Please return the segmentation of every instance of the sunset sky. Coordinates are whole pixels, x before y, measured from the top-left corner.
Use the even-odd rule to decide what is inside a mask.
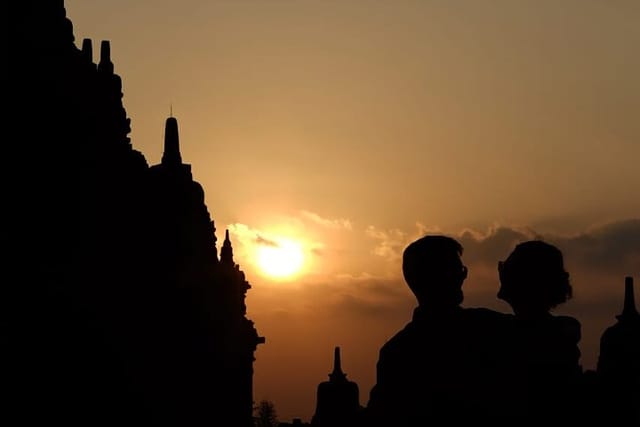
[[[465,306],[485,306],[509,313],[509,307],[495,298],[498,287],[496,265],[522,240],[540,236],[563,249],[576,297],[555,312],[575,316],[582,324],[582,360],[584,368],[595,368],[599,336],[621,311],[624,276],[635,276],[637,302],[640,284],[640,2],[633,0],[386,0],[233,0],[66,0],[67,15],[73,22],[77,45],[91,37],[97,63],[100,40],[110,40],[115,72],[122,77],[125,107],[132,122],[132,144],[153,164],[160,162],[165,118],[172,112],[179,122],[183,162],[192,164],[194,179],[202,184],[220,242],[229,228],[236,257],[252,286],[247,295],[248,314],[267,341],[255,353],[254,398],[273,400],[280,419],[312,418],[317,386],[330,373],[334,346],[341,346],[343,367],[349,378],[360,385],[360,403],[366,405],[380,345],[410,320],[415,301],[401,278],[399,258],[406,243],[430,231],[457,236],[465,248],[463,258],[471,273],[465,285]]]

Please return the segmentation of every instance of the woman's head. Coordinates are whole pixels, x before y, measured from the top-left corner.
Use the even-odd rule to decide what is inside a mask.
[[[565,302],[572,297],[572,289],[569,279],[569,274],[564,268],[563,256],[561,251],[551,244],[538,240],[533,240],[518,244],[505,261],[499,263],[499,271],[501,286],[497,296],[511,305],[515,309],[549,310]]]

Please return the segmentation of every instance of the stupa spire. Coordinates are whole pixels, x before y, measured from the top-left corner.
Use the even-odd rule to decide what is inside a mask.
[[[233,251],[229,235],[229,231],[228,228],[225,232],[225,238],[221,250],[221,257],[220,259],[221,263],[233,265],[234,264],[233,255]]]
[[[346,374],[342,370],[341,366],[341,362],[340,347],[336,346],[334,350],[334,361],[333,372],[329,376],[331,381],[340,381],[346,379]]]
[[[164,150],[161,163],[165,165],[178,165],[182,164],[179,143],[179,136],[177,119],[171,116],[166,121],[165,127],[164,146]]]
[[[110,43],[108,40],[104,40],[101,42],[100,57],[100,61],[98,65],[98,70],[107,74],[114,74],[114,66],[111,61],[110,54]]]
[[[93,58],[92,43],[91,39],[87,38],[86,38],[84,39],[83,40],[82,47],[81,51],[83,56],[89,63],[93,63]]]
[[[621,314],[617,317],[619,320],[630,319],[640,316],[637,310],[635,303],[633,282],[633,278],[629,276],[625,278],[625,290],[624,297],[623,310]]]

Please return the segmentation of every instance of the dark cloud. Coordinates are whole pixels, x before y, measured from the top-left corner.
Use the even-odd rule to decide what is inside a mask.
[[[391,278],[363,274],[359,276],[353,276],[343,275],[338,278],[337,283],[341,291],[357,292],[359,293],[364,292],[370,295],[381,298],[389,298],[396,299],[407,293],[407,287],[401,277]]]
[[[376,318],[380,320],[398,318],[405,319],[407,314],[415,304],[415,299],[404,282],[399,278],[387,278],[363,274],[359,276],[341,276],[332,281],[324,281],[310,282],[303,285],[307,300],[312,301],[316,307],[321,307],[324,313],[329,313],[333,316],[348,317],[354,319],[361,316],[368,318]]]
[[[395,302],[380,300],[372,300],[349,294],[344,294],[338,301],[333,308],[338,313],[352,315],[357,317],[362,316],[369,318],[374,318],[378,321],[382,321],[392,319],[403,319],[407,317],[407,313],[411,313],[412,304],[408,301]]]
[[[485,234],[479,234],[472,231],[466,231],[459,235],[458,239],[465,249],[464,254],[465,263],[473,264],[483,264],[493,268],[498,261],[506,258],[516,245],[520,242],[532,239],[541,239],[553,244],[562,250],[568,262],[575,267],[601,273],[627,275],[640,273],[640,219],[632,219],[602,225],[572,236],[566,236],[558,234],[543,234],[530,229],[514,228],[501,226],[491,229]]]
[[[487,233],[483,235],[469,230],[465,231],[457,238],[464,248],[464,252],[463,257],[466,263],[478,263],[487,264],[492,266],[496,265],[497,261],[504,259],[511,251],[517,243],[538,237],[533,231],[525,229],[518,229],[501,226],[490,229]]]
[[[257,236],[256,234],[255,242],[260,245],[274,247],[279,247],[279,245],[276,241],[268,239],[258,234]]]
[[[633,219],[625,221],[615,222],[598,227],[573,237],[548,236],[548,241],[556,243],[566,256],[576,264],[587,270],[597,272],[624,275],[637,275],[640,271],[640,219]]]

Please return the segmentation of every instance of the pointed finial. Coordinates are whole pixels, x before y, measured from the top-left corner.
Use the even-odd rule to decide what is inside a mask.
[[[169,117],[173,117],[172,108],[172,103],[170,103],[170,113]]]
[[[334,361],[333,372],[329,376],[331,381],[337,381],[346,379],[346,374],[342,371],[341,364],[340,347],[336,346],[334,350]]]
[[[179,145],[179,136],[177,119],[173,117],[169,117],[166,121],[165,127],[164,150],[161,163],[165,165],[180,165],[182,162]]]
[[[229,231],[227,228],[225,231],[225,238],[221,250],[220,262],[225,264],[234,265],[233,255],[233,251],[229,235]]]
[[[93,63],[92,41],[88,38],[84,38],[86,39],[83,39],[82,47],[81,52],[82,50],[82,55],[89,63]]]
[[[107,74],[113,74],[114,68],[113,64],[110,58],[110,43],[108,40],[104,40],[101,42],[100,61],[98,65],[98,70]]]
[[[629,319],[640,316],[636,308],[635,303],[633,281],[633,279],[630,275],[625,278],[625,287],[623,309],[622,313],[616,317],[620,320]]]
[[[101,45],[101,61],[108,62],[110,61],[110,42],[107,40],[102,40]]]
[[[341,364],[340,351],[340,347],[336,346],[334,350],[334,372],[341,372]]]

